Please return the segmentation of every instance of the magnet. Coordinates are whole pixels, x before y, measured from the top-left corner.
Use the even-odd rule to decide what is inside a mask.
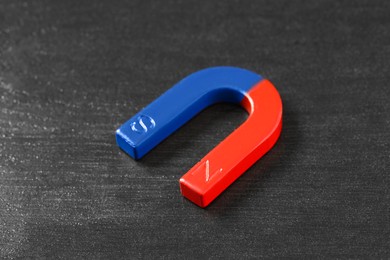
[[[231,134],[211,151],[180,179],[180,188],[182,195],[200,207],[206,207],[231,184],[259,159],[273,147],[281,133],[282,123],[282,102],[279,94],[271,82],[252,72],[244,69],[232,67],[213,67],[196,72],[183,79],[125,123],[116,132],[116,140],[119,147],[135,159],[139,159],[155,147],[159,143],[208,106],[220,102],[239,103],[245,108],[249,115],[248,119]]]

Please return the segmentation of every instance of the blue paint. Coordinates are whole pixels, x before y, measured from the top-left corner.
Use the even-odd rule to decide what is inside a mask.
[[[243,69],[232,67],[213,67],[196,72],[183,79],[121,126],[116,132],[116,136],[117,144],[127,153],[136,160],[141,158],[163,140],[187,122],[202,110],[211,105],[220,102],[240,103],[243,99],[246,93],[257,83],[262,80],[261,76],[250,71]]]

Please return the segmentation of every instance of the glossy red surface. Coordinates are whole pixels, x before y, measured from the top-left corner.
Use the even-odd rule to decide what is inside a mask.
[[[241,104],[249,113],[248,119],[238,128],[184,175],[180,180],[180,188],[183,195],[197,205],[201,207],[205,207],[209,204],[230,185],[259,159],[273,147],[281,133],[282,121],[282,102],[279,94],[271,82],[267,80],[262,80],[250,90],[244,99]]]

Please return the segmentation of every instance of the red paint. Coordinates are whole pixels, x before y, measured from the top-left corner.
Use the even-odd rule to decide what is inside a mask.
[[[249,113],[248,119],[237,129],[209,153],[180,179],[180,188],[183,196],[190,200],[194,203],[201,207],[206,207],[231,184],[259,159],[273,147],[281,133],[282,121],[282,104],[280,96],[272,83],[267,80],[262,80],[250,90],[244,99],[241,104]]]

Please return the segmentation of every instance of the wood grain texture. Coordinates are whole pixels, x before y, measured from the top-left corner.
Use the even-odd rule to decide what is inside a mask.
[[[0,258],[101,258],[105,259],[128,258],[230,258],[390,258],[390,72],[390,1],[185,1],[58,1],[21,1],[1,0],[0,8]],[[279,90],[284,104],[284,123],[282,135],[276,146],[204,211],[180,196],[178,178],[247,118],[243,109],[233,105],[217,105],[202,113],[138,162],[125,155],[115,144],[114,132],[117,127],[189,73],[215,65],[232,65],[255,71],[270,79]]]

